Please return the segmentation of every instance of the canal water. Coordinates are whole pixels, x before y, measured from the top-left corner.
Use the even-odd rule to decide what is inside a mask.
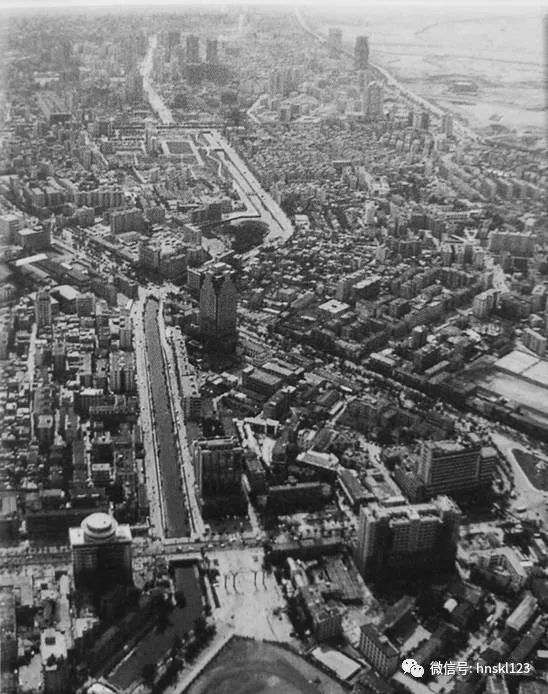
[[[177,621],[181,628],[186,632],[193,629],[195,620],[202,614],[202,593],[198,568],[196,563],[189,563],[181,561],[173,563],[174,569],[174,575],[175,591],[182,591],[185,597],[186,603],[185,607],[182,609]]]

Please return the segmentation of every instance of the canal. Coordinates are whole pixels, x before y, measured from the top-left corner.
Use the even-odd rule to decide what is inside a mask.
[[[167,538],[186,537],[190,535],[189,516],[182,482],[180,466],[166,379],[164,362],[160,339],[158,320],[159,303],[155,298],[148,298],[145,307],[145,340],[147,355],[147,365],[152,396],[152,416],[156,437],[161,489],[166,525]]]

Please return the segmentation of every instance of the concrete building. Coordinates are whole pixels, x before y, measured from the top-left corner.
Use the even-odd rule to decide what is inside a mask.
[[[78,316],[90,316],[95,313],[95,304],[96,298],[93,293],[80,293],[76,298],[75,304],[76,312]]]
[[[506,627],[517,633],[521,632],[533,618],[537,612],[538,608],[538,601],[528,590],[519,604],[509,616],[506,621]]]
[[[210,64],[218,64],[219,60],[218,55],[218,39],[208,39],[206,43],[206,62]]]
[[[320,482],[308,482],[269,486],[268,490],[267,501],[267,509],[271,512],[279,514],[287,514],[296,512],[298,510],[312,510],[319,509],[324,504],[330,493],[329,486]]]
[[[528,257],[534,255],[535,245],[535,237],[529,233],[495,230],[489,234],[489,250],[493,253],[500,253],[506,251],[513,255]]]
[[[231,273],[224,268],[215,265],[202,276],[200,286],[199,317],[200,331],[203,337],[217,340],[222,339],[235,340],[237,335],[237,291]]]
[[[0,215],[0,238],[6,243],[13,243],[16,237],[20,227],[20,218],[13,214]]]
[[[472,310],[475,317],[482,319],[487,317],[495,307],[496,303],[496,293],[492,290],[487,290],[482,292],[474,297],[472,305]]]
[[[490,570],[502,576],[506,575],[509,579],[509,587],[515,592],[519,592],[524,586],[528,579],[528,573],[516,550],[514,548],[506,546],[494,549],[487,558],[486,563]]]
[[[16,615],[15,598],[12,591],[2,590],[0,593],[0,672],[7,672],[11,670],[16,666],[18,647],[16,623]]]
[[[186,58],[187,62],[192,63],[200,63],[199,37],[194,35],[190,35],[186,37]]]
[[[234,437],[221,437],[212,439],[200,439],[195,442],[193,448],[193,457],[196,479],[200,495],[204,497],[228,494],[241,488],[241,482],[244,466],[244,454],[243,450]]]
[[[79,527],[69,529],[69,537],[72,553],[74,581],[77,588],[87,588],[95,592],[101,592],[116,584],[132,584],[132,538],[129,525],[119,525],[113,517],[105,513],[98,512],[90,515],[84,519]]]
[[[441,125],[440,123],[441,131],[450,139],[453,135],[453,119],[452,114],[446,113],[441,116]]]
[[[39,329],[44,326],[51,325],[52,321],[52,301],[48,290],[44,290],[37,293],[35,300],[35,318],[38,330]]]
[[[523,333],[522,340],[524,345],[533,352],[541,357],[544,357],[546,353],[547,343],[547,338],[538,332],[529,328],[526,328]]]
[[[338,609],[328,606],[318,589],[312,586],[305,586],[299,587],[299,597],[302,605],[310,620],[312,633],[317,640],[321,641],[338,636],[342,633],[342,616]]]
[[[357,36],[356,38],[354,52],[354,65],[356,70],[367,70],[369,66],[369,48],[368,37],[364,36]]]
[[[43,227],[38,229],[34,228],[26,228],[20,229],[16,232],[18,243],[27,251],[31,252],[49,248],[51,244],[51,234],[49,228]]]
[[[356,553],[356,561],[359,569],[365,577],[376,579],[388,576],[394,571],[434,571],[447,569],[451,567],[455,559],[460,513],[459,507],[448,497],[442,496],[429,503],[386,507],[377,503],[361,508]]]
[[[417,471],[417,475],[424,485],[427,496],[442,494],[451,494],[490,486],[494,474],[497,456],[495,450],[490,447],[483,447],[478,443],[463,444],[455,441],[423,441],[421,448],[421,453]]]
[[[376,627],[370,624],[361,626],[359,649],[366,659],[378,673],[385,677],[390,677],[396,670],[399,664],[400,657],[399,651],[390,641],[387,636],[378,631]]]
[[[382,117],[384,110],[384,88],[381,82],[373,81],[367,87],[367,102],[366,113],[369,118],[374,120]]]
[[[328,31],[328,48],[330,57],[335,58],[340,57],[342,50],[342,29],[334,27],[330,27]]]

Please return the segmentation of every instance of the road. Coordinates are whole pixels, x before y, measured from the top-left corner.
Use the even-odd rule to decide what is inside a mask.
[[[31,329],[27,361],[27,378],[29,385],[31,394],[34,393],[34,380],[36,349],[37,327],[36,321],[34,322]],[[34,417],[30,416],[30,422],[31,436],[34,437]]]
[[[548,522],[547,502],[548,498],[548,494],[542,490],[538,490],[530,481],[513,454],[513,449],[519,449],[526,450],[520,443],[509,437],[496,431],[491,433],[491,439],[498,450],[511,464],[514,475],[514,490],[516,494],[516,498],[512,500],[512,509],[515,513],[519,513],[518,509],[525,507],[526,511],[521,513],[524,518],[528,517],[534,520],[541,520],[545,527]]]
[[[195,558],[199,558],[202,552],[231,552],[246,549],[261,549],[262,541],[254,537],[247,537],[240,541],[229,543],[225,538],[196,541],[180,541],[151,542],[147,539],[143,545],[134,540],[132,548],[133,559],[166,556],[171,560]],[[21,545],[16,547],[0,548],[0,575],[15,573],[23,567],[44,566],[51,565],[57,567],[70,566],[72,559],[70,547],[64,546],[57,548],[28,548]]]
[[[238,153],[222,136],[219,132],[212,130],[202,134],[209,147],[225,164],[245,203],[248,210],[254,210],[253,217],[257,217],[267,225],[269,230],[264,242],[285,241],[294,233],[293,225],[277,203],[262,187]],[[246,215],[238,215],[242,218]]]
[[[153,57],[157,42],[157,36],[154,34],[149,37],[149,46],[145,57],[141,65],[140,71],[143,78],[143,88],[146,94],[152,109],[158,116],[164,125],[171,125],[175,122],[170,110],[165,104],[162,98],[153,87],[150,77],[153,65]]]
[[[286,241],[294,232],[293,225],[278,204],[262,187],[238,153],[216,129],[201,130],[201,135],[209,146],[210,150],[227,168],[242,199],[245,203],[248,212],[233,214],[233,220],[246,218],[259,219],[267,224],[269,231],[263,243]],[[152,69],[154,52],[157,45],[157,35],[152,35],[149,39],[149,46],[141,67],[141,73],[143,77],[143,86],[151,107],[158,116],[164,125],[174,125],[175,121],[173,115],[161,96],[154,88],[151,82],[150,76]]]

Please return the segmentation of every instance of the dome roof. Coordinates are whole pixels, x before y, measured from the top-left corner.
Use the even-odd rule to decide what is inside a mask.
[[[109,541],[115,536],[117,525],[116,520],[111,516],[105,513],[97,512],[88,516],[82,521],[81,526],[86,541],[99,543]]]

